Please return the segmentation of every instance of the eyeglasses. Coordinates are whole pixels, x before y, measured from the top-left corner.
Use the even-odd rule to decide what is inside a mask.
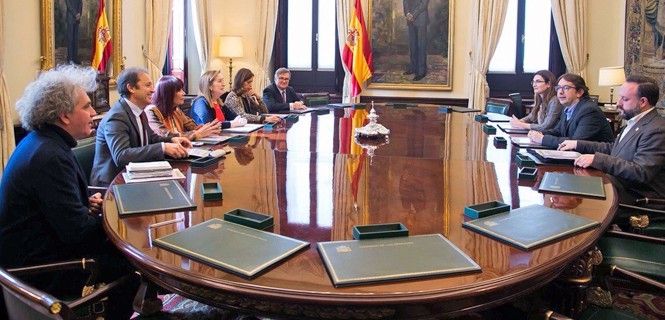
[[[288,77],[278,77],[279,80],[288,81],[291,79]]]
[[[558,85],[554,87],[555,91],[557,91],[562,90],[567,91],[571,89],[577,89],[577,87],[573,86],[569,86],[567,85],[559,86]]]
[[[531,80],[531,85],[539,84],[544,83],[546,82],[543,80],[533,80],[532,82]]]

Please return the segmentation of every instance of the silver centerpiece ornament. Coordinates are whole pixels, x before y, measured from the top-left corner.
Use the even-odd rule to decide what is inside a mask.
[[[374,108],[374,104],[373,100],[371,104],[372,108],[368,117],[369,123],[363,127],[355,129],[355,136],[361,138],[381,138],[386,137],[391,131],[376,121],[379,117],[376,113]]]

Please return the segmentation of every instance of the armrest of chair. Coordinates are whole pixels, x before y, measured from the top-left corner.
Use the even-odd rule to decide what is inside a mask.
[[[613,265],[610,267],[609,274],[612,276],[619,276],[635,282],[638,282],[665,292],[665,283],[660,282],[656,280],[650,278],[617,266]]]
[[[108,188],[104,187],[94,186],[88,186],[88,195],[91,195],[98,192],[102,194],[102,196],[104,196]]]
[[[545,320],[573,320],[573,319],[561,314],[555,312],[550,310],[549,310],[545,312]]]
[[[635,200],[635,203],[639,205],[644,205],[653,204],[664,205],[665,203],[665,199],[659,198],[645,198],[647,197]]]
[[[665,245],[665,238],[654,237],[645,235],[628,232],[613,230],[608,230],[605,234],[605,236],[615,237],[640,241],[651,242],[656,244]]]

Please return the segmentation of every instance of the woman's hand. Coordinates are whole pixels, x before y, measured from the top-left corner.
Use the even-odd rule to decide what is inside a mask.
[[[513,115],[511,119],[510,118],[510,123],[511,127],[516,128],[521,128],[530,129],[530,128],[529,124],[523,122],[519,119]]]
[[[214,120],[201,126],[197,129],[195,130],[194,135],[195,138],[202,138],[215,134],[215,135],[220,133],[221,131],[221,126],[218,120]]]
[[[247,124],[247,119],[246,119],[241,116],[237,116],[234,120],[231,121],[231,126],[232,128],[237,127],[241,127]]]

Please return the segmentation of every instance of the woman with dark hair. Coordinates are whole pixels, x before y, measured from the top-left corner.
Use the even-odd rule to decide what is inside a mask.
[[[541,70],[536,72],[531,82],[534,92],[534,105],[532,111],[527,116],[520,119],[513,116],[510,122],[512,127],[528,129],[538,131],[548,130],[554,127],[558,122],[563,107],[559,102],[556,96],[556,92],[554,86],[556,79],[555,75],[551,72],[547,70]]]
[[[256,123],[271,122],[279,122],[280,118],[275,115],[264,115],[269,112],[267,107],[260,96],[253,89],[254,74],[249,69],[241,68],[236,74],[233,84],[233,87],[226,98],[224,104],[228,109],[245,118],[250,122]]]
[[[197,139],[220,133],[220,123],[215,119],[208,123],[199,126],[178,107],[184,103],[185,94],[183,82],[178,77],[170,76],[163,76],[159,81],[155,92],[152,97],[152,105],[146,108],[146,113],[150,127],[157,134],[161,136],[183,136],[193,141]]]
[[[227,108],[223,107],[223,102],[221,98],[225,88],[223,74],[218,70],[210,70],[202,74],[199,81],[199,85],[200,95],[193,100],[190,115],[196,124],[204,124],[217,119],[221,124],[221,129],[243,126],[247,123],[247,120],[239,116],[235,113]]]

